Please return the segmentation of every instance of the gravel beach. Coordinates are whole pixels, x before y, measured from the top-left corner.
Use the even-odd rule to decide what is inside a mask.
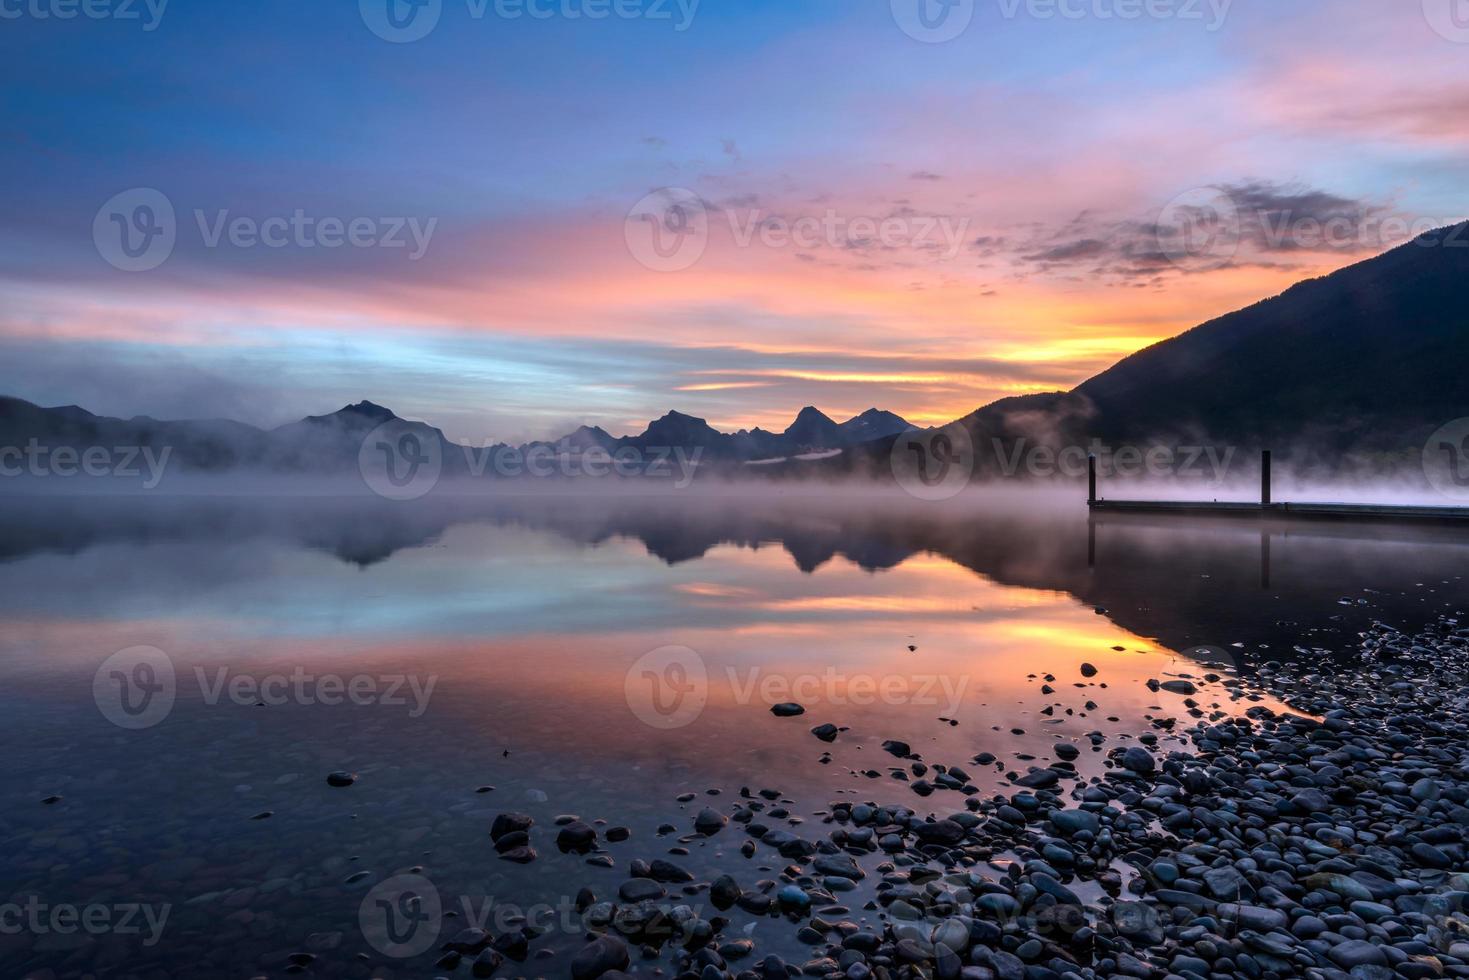
[[[1469,630],[1445,618],[1413,637],[1379,624],[1362,633],[1358,656],[1309,673],[1299,665],[1261,667],[1252,687],[1291,706],[1290,715],[1256,704],[1237,714],[1207,712],[1189,700],[1191,719],[1158,718],[1154,725],[1186,736],[1192,751],[1162,751],[1146,736],[1129,746],[1092,745],[1108,757],[1103,776],[1081,778],[1064,749],[1026,773],[1013,773],[1013,793],[989,797],[966,791],[963,768],[925,764],[901,745],[888,748],[935,784],[959,790],[910,803],[833,802],[821,827],[784,827],[779,804],[746,791],[727,813],[701,811],[699,832],[748,835],[744,855],[786,863],[776,878],[680,883],[675,864],[634,862],[631,886],[616,900],[584,892],[579,901],[590,940],[570,965],[575,980],[668,972],[661,964],[638,962],[672,946],[678,977],[778,980],[787,976],[934,977],[944,980],[1042,980],[1055,977],[1469,977],[1466,835],[1469,830],[1469,693]],[[794,963],[766,953],[734,930],[726,909],[778,920],[810,948],[809,958]],[[840,896],[871,874],[877,876],[875,898],[853,909]],[[1241,683],[1200,679],[1201,699],[1214,684]],[[687,897],[651,898],[665,886]],[[949,811],[934,807],[946,798],[960,801]],[[488,957],[475,974],[494,972]]]

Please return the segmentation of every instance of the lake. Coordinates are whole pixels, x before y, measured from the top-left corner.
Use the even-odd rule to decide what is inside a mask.
[[[1465,605],[1465,529],[1230,519],[1090,518],[1076,495],[967,496],[940,506],[882,494],[712,492],[592,498],[569,492],[391,502],[353,497],[8,497],[0,526],[0,690],[9,741],[0,782],[5,904],[0,910],[0,971],[9,976],[429,976],[454,934],[478,923],[503,940],[502,976],[563,976],[585,933],[575,904],[582,888],[614,902],[635,861],[669,860],[693,879],[665,884],[671,900],[729,919],[723,932],[800,963],[798,933],[772,915],[709,909],[708,882],[728,872],[748,891],[777,880],[791,861],[750,837],[739,819],[707,835],[693,831],[700,810],[753,819],[814,841],[826,836],[832,802],[893,804],[940,815],[964,810],[966,797],[1015,792],[1010,777],[1051,762],[1065,742],[1082,781],[1106,771],[1105,750],[1134,743],[1183,750],[1172,720],[1280,706],[1251,687],[1262,662],[1300,659],[1325,668],[1375,620],[1406,630]],[[872,923],[885,853],[860,855],[864,879],[825,880],[824,915]],[[529,814],[529,863],[502,859],[489,832],[501,813]],[[598,832],[593,853],[559,849],[557,818],[575,815]],[[770,709],[790,701],[805,713],[783,718]],[[638,968],[671,970],[667,952]]]

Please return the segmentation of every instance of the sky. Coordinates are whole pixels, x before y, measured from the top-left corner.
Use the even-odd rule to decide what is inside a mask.
[[[722,428],[782,428],[808,403],[841,420],[876,405],[921,424],[940,424],[1000,397],[1072,387],[1134,350],[1469,215],[1469,13],[1460,0],[261,0],[0,0],[0,393],[117,416],[228,417],[270,426],[368,398],[469,442],[555,437],[582,423],[630,434],[674,408]]]

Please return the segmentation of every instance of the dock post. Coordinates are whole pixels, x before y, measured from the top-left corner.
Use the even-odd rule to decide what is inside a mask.
[[[1262,507],[1270,507],[1272,502],[1271,489],[1271,450],[1262,450],[1261,459],[1261,501]]]
[[[1095,455],[1088,455],[1088,505],[1091,506],[1097,502],[1097,480],[1096,459]]]

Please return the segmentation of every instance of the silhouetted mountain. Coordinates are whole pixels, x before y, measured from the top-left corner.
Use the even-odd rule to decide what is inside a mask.
[[[808,406],[800,410],[796,418],[783,434],[784,438],[792,442],[797,450],[833,448],[844,445],[843,434],[837,423],[814,407]]]
[[[896,414],[875,408],[871,408],[861,414],[838,425],[845,445],[855,445],[860,443],[896,435],[912,427],[908,422]]]
[[[728,447],[732,437],[715,429],[704,420],[675,411],[671,411],[662,417],[652,422],[642,434],[629,441],[639,446],[696,447],[718,450]]]
[[[1004,398],[950,424],[966,429],[974,447],[977,478],[1027,471],[1010,469],[1021,451],[1137,447],[1234,449],[1239,466],[1251,467],[1259,449],[1270,448],[1300,476],[1389,474],[1421,479],[1420,453],[1429,435],[1446,423],[1469,414],[1461,367],[1469,358],[1469,223],[1431,232],[1386,253],[1322,277],[1301,282],[1280,295],[1216,319],[1129,356],[1072,390]],[[817,464],[769,470],[770,475],[886,475],[894,439],[887,437]]]
[[[266,434],[253,426],[227,420],[163,421],[144,416],[122,419],[99,416],[73,405],[47,409],[16,398],[0,397],[0,446],[23,449],[33,441],[48,451],[63,447],[82,453],[93,447],[131,447],[162,452],[166,447],[174,459],[186,460],[199,469],[219,470],[257,464],[266,445]]]
[[[1247,452],[1270,447],[1328,465],[1348,454],[1411,457],[1438,426],[1469,413],[1462,368],[1469,358],[1469,223],[1428,233],[1384,254],[1320,278],[1303,281],[1278,296],[1208,322],[1130,356],[1069,392],[1008,399],[984,407],[961,421],[982,439],[1024,436],[1051,444],[1088,442],[1234,445]]]

